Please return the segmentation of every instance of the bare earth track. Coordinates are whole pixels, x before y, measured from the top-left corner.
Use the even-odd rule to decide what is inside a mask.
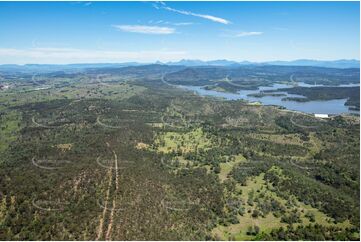
[[[114,193],[115,195],[113,198],[112,203],[112,207],[110,211],[109,218],[108,216],[109,222],[106,231],[105,236],[105,240],[111,240],[111,233],[113,225],[115,211],[117,210],[116,208],[116,204],[117,192],[119,188],[119,184],[118,163],[118,159],[116,154],[114,150],[112,150],[112,152],[114,156],[115,178],[115,189]],[[106,218],[108,208],[110,193],[113,177],[113,169],[109,168],[108,173],[109,180],[106,194],[105,203],[103,207],[103,210],[101,218],[99,220],[99,225],[98,227],[96,240],[100,240],[102,238],[103,234],[105,231],[103,229]],[[106,145],[110,148],[110,145],[107,141]]]

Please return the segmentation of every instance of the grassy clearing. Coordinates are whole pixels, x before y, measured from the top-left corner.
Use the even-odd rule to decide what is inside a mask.
[[[142,142],[138,142],[136,146],[137,149],[147,149],[149,146],[150,145]]]
[[[195,151],[199,149],[203,149],[206,150],[210,148],[212,143],[205,135],[202,129],[198,128],[186,133],[168,132],[160,136],[156,142],[159,146],[158,147],[158,152],[162,152],[167,153],[181,151],[179,152],[185,153]]]
[[[286,224],[280,222],[278,218],[274,217],[275,216],[271,214],[263,218],[261,217],[256,219],[252,218],[251,214],[248,213],[243,216],[238,216],[240,223],[231,225],[226,227],[221,225],[213,229],[212,233],[222,240],[233,240],[231,239],[240,240],[251,240],[255,237],[251,235],[247,235],[247,231],[248,227],[253,226],[257,226],[261,228],[261,231],[269,232],[273,229],[282,227],[286,227]]]
[[[70,144],[71,143],[67,144],[59,144],[54,146],[63,152],[70,151],[72,149],[73,145],[74,144]]]
[[[241,154],[240,155],[234,156],[234,160],[230,161],[226,163],[220,163],[220,169],[221,169],[219,174],[218,175],[220,179],[222,182],[227,179],[228,174],[230,173],[234,166],[242,162],[245,162],[246,160]]]
[[[309,134],[310,140],[310,144],[311,142],[312,146],[309,150],[310,155],[312,156],[318,153],[322,148],[322,143],[316,136],[314,132],[312,132]]]
[[[254,218],[252,216],[252,212],[256,207],[256,203],[252,206],[248,205],[247,202],[249,198],[249,193],[252,192],[263,191],[261,192],[267,191],[272,197],[277,197],[276,193],[270,192],[267,188],[267,184],[264,178],[264,174],[258,175],[260,176],[253,177],[247,180],[247,186],[242,186],[237,183],[237,190],[241,190],[242,192],[239,198],[243,201],[246,213],[243,216],[239,215],[238,216],[239,223],[226,226],[220,225],[213,229],[212,234],[223,240],[228,240],[232,239],[241,240],[250,240],[255,237],[251,235],[247,235],[247,231],[250,226],[258,226],[260,229],[260,231],[268,232],[276,228],[282,227],[286,227],[288,224],[283,223],[271,213],[264,217],[258,216],[260,217]],[[285,202],[282,198],[277,199],[282,200]]]
[[[286,208],[285,214],[289,214],[296,209],[299,213],[303,226],[312,223],[317,223],[326,226],[335,225],[332,218],[329,217],[325,214],[317,209],[303,203],[297,201],[294,197],[290,197],[289,201],[288,201],[283,198],[279,197],[276,193],[272,191],[272,185],[266,182],[264,178],[264,172],[258,176],[252,177],[247,180],[247,186],[242,186],[237,183],[236,190],[242,190],[240,197],[244,204],[245,212],[244,216],[238,215],[239,224],[231,224],[228,226],[219,225],[212,230],[212,234],[222,240],[252,240],[255,236],[246,234],[250,226],[257,226],[260,228],[260,232],[269,232],[273,229],[276,229],[282,227],[286,228],[288,224],[281,221],[281,217],[277,216],[277,217],[271,212],[264,216],[252,217],[253,211],[257,209],[257,202],[255,202],[251,205],[247,203],[252,192],[254,195],[253,201],[260,197],[260,195],[276,200]],[[351,226],[348,220],[344,222],[336,225],[343,228]],[[311,223],[310,219],[305,216],[308,213],[313,213],[315,221]],[[270,168],[278,171],[282,178],[282,172],[276,167]],[[301,223],[294,223],[293,226],[301,225]],[[293,205],[288,204],[292,200]],[[260,200],[261,204],[262,200]]]

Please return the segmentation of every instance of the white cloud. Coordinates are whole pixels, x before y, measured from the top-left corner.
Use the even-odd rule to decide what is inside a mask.
[[[195,23],[189,22],[181,22],[177,23],[173,23],[173,25],[178,26],[185,26],[192,25]]]
[[[238,37],[253,36],[257,35],[261,35],[264,33],[262,32],[241,32],[236,35]]]
[[[120,51],[98,50],[73,49],[71,48],[42,48],[20,49],[12,49],[0,48],[0,64],[24,64],[31,63],[54,64],[84,63],[115,63],[132,61],[147,62],[153,62],[158,60],[163,61],[172,61],[185,58],[187,53],[183,51],[157,50],[151,51]]]
[[[175,33],[175,28],[157,26],[139,25],[114,25],[112,26],[116,28],[119,30],[126,32],[138,33],[149,34],[171,34]]]
[[[205,19],[207,19],[211,21],[220,23],[225,24],[230,24],[231,22],[223,18],[218,17],[210,15],[194,13],[189,11],[180,10],[169,7],[164,4],[166,3],[160,2],[161,4],[161,6],[157,5],[152,5],[156,8],[159,9],[161,8],[170,11],[185,15],[193,16],[198,17]]]
[[[147,22],[149,23],[147,24],[162,24],[166,25],[181,26],[185,26],[192,25],[195,23],[191,22],[172,22],[160,20],[156,21],[151,20]]]

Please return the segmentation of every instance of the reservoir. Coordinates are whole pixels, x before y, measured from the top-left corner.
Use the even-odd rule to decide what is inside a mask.
[[[223,92],[212,90],[207,90],[202,86],[178,86],[178,87],[192,91],[202,96],[211,96],[221,98],[228,100],[236,100],[241,99],[246,100],[250,102],[259,102],[265,105],[278,105],[290,110],[298,111],[312,114],[316,113],[331,114],[353,113],[357,114],[361,113],[359,111],[349,110],[348,106],[344,106],[347,99],[340,99],[313,101],[301,102],[282,100],[283,98],[288,97],[305,97],[300,95],[289,94],[286,92],[272,92],[278,94],[283,94],[283,96],[269,96],[259,97],[249,96],[249,94],[256,94],[261,91],[270,90],[274,90],[282,88],[288,88],[293,86],[285,84],[279,84],[277,83],[272,86],[261,86],[257,89],[253,90],[241,90],[236,93]],[[297,83],[301,86],[305,86],[310,87],[319,86],[321,85],[311,85],[303,83]],[[350,84],[353,86],[359,86],[359,84]],[[343,86],[351,86],[349,85],[340,85]]]

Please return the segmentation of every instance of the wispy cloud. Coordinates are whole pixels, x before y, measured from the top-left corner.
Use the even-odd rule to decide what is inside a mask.
[[[236,35],[238,37],[253,36],[257,35],[261,35],[264,33],[262,32],[241,32]]]
[[[35,63],[54,64],[84,63],[98,63],[107,62],[111,63],[132,61],[149,62],[153,62],[158,60],[163,61],[172,61],[181,59],[187,57],[185,51],[160,50],[148,51],[120,51],[98,50],[75,49],[71,48],[41,48],[19,49],[0,48],[0,64],[6,64],[10,63],[19,64]]]
[[[175,28],[157,26],[141,25],[113,25],[115,28],[124,32],[140,33],[145,34],[171,34],[175,33]]]
[[[189,22],[181,22],[177,23],[173,23],[173,25],[178,26],[185,26],[192,25],[195,23]]]
[[[210,15],[204,14],[192,13],[194,12],[181,10],[176,9],[166,6],[166,4],[162,2],[160,2],[160,5],[153,4],[154,7],[158,9],[163,9],[181,14],[186,15],[203,18],[211,21],[220,23],[224,24],[228,24],[232,23],[230,21],[223,18],[218,17]]]
[[[147,22],[149,23],[147,24],[162,24],[166,25],[181,26],[185,26],[192,25],[195,23],[191,22],[172,22],[160,20],[157,21],[151,20]]]

